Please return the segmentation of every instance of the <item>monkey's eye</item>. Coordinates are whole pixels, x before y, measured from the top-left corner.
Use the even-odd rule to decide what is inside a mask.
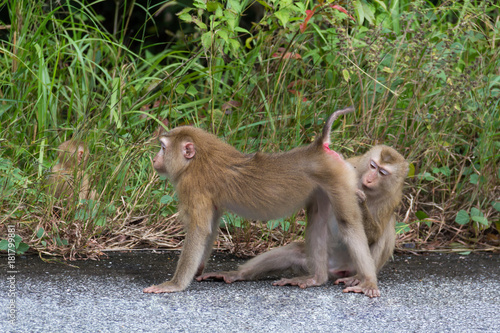
[[[377,164],[373,161],[371,161],[370,164],[370,166],[372,169],[376,169],[377,168]]]
[[[383,169],[380,169],[379,171],[382,176],[386,176],[389,175],[389,172]]]

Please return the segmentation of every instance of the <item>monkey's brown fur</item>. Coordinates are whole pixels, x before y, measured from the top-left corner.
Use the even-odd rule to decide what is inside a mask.
[[[374,261],[378,272],[392,255],[395,243],[395,222],[394,209],[398,206],[401,199],[404,180],[408,172],[408,164],[398,152],[388,146],[376,146],[363,155],[346,160],[356,169],[359,190],[358,194],[363,213],[363,222],[370,247],[371,255]],[[314,208],[309,214],[306,230],[306,242],[295,242],[283,247],[277,248],[256,257],[239,267],[237,271],[206,273],[199,277],[199,281],[211,278],[223,279],[227,283],[238,281],[254,279],[272,272],[279,272],[289,269],[298,272],[307,273],[310,269],[307,252],[321,252],[328,251],[328,269],[331,277],[346,277],[336,280],[336,283],[344,283],[348,286],[344,291],[363,292],[363,288],[359,286],[359,277],[354,275],[356,270],[344,240],[333,227],[333,234],[318,222]],[[303,277],[287,279],[283,278],[274,285],[284,285],[289,284],[302,286]],[[335,222],[335,217],[331,216],[330,220]],[[326,206],[329,202],[318,203]]]
[[[191,127],[178,127],[160,136],[161,149],[153,160],[154,166],[159,174],[167,176],[176,188],[179,200],[179,216],[186,228],[186,238],[173,280],[144,289],[144,292],[162,293],[184,290],[196,274],[201,274],[217,234],[218,220],[226,209],[248,218],[264,220],[274,219],[288,215],[303,207],[314,209],[319,223],[327,227],[327,217],[332,215],[332,206],[338,224],[339,234],[344,240],[362,280],[360,285],[368,296],[378,294],[375,269],[363,228],[361,210],[356,203],[356,178],[354,169],[348,164],[325,151],[324,144],[328,145],[331,124],[338,115],[354,110],[350,108],[333,114],[328,120],[323,131],[323,136],[308,146],[296,148],[284,153],[270,154],[257,153],[250,155],[242,154],[233,147],[220,141],[217,137],[200,129]],[[327,254],[323,253],[308,253],[311,273],[303,282],[305,286],[316,286],[324,283],[328,280]]]
[[[48,181],[50,193],[59,199],[71,199],[76,189],[78,192],[79,199],[95,199],[95,191],[91,190],[88,177],[85,171],[89,155],[88,149],[84,142],[72,139],[61,143],[58,148],[58,163],[52,169],[52,173],[49,177]]]

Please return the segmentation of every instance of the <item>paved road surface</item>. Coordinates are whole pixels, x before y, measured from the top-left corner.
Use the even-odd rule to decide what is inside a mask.
[[[0,278],[4,281],[0,294],[1,307],[0,326],[4,332],[245,332],[500,332],[500,254],[442,255],[398,255],[383,268],[378,281],[383,296],[375,300],[358,294],[343,294],[340,287],[330,283],[323,287],[304,290],[294,287],[272,287],[272,279],[255,282],[239,282],[229,285],[219,282],[193,282],[187,291],[180,293],[156,295],[141,293],[144,287],[161,282],[173,273],[178,252],[154,253],[142,251],[131,253],[112,253],[98,261],[70,262],[78,268],[62,264],[48,264],[33,256],[16,258],[15,267],[18,273],[9,273],[6,256],[0,257]],[[243,260],[222,254],[214,254],[207,270],[231,269]],[[16,321],[13,326],[9,321],[9,311],[15,311]]]

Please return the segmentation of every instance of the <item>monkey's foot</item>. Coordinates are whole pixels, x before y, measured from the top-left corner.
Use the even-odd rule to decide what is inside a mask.
[[[217,272],[205,273],[197,277],[196,278],[197,281],[201,281],[210,279],[221,280],[228,284],[236,281],[240,281],[244,280],[238,271],[224,271],[220,272]]]
[[[310,287],[319,286],[323,285],[326,281],[322,281],[316,276],[304,276],[306,277],[284,278],[280,279],[280,280],[273,283],[274,286],[282,286],[289,285],[298,286],[303,289]]]
[[[337,285],[342,283],[346,285],[347,287],[351,287],[359,285],[360,281],[357,275],[353,276],[351,276],[337,279],[337,280],[333,283]]]
[[[347,293],[348,292],[363,293],[367,296],[371,298],[376,297],[380,297],[380,292],[376,284],[376,283],[365,281],[355,286],[348,287],[343,290],[343,292]]]
[[[181,291],[185,289],[178,285],[169,281],[163,283],[158,285],[154,285],[144,289],[143,292],[146,293],[169,293]]]

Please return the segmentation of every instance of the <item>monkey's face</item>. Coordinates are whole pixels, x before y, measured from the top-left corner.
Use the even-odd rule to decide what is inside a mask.
[[[169,168],[167,167],[170,161],[169,157],[171,149],[171,144],[170,140],[166,137],[160,137],[159,142],[160,140],[160,149],[156,156],[155,156],[153,160],[153,164],[154,168],[160,175],[168,177],[170,176],[168,170]]]
[[[384,145],[380,145],[372,148],[369,152],[364,155],[370,158],[364,160],[363,164],[365,169],[362,174],[361,181],[363,190],[365,190],[367,195],[370,195],[370,192],[376,196],[380,195],[381,191],[394,191],[394,184],[403,184],[403,180],[406,176],[408,172],[408,164],[402,155],[392,148]]]
[[[153,161],[153,165],[155,169],[160,175],[165,176],[170,179],[175,178],[185,169],[195,154],[194,144],[188,141],[178,142],[174,142],[173,138],[167,136],[163,136],[159,138],[160,144],[160,150],[154,158]]]
[[[382,166],[379,162],[380,162],[378,158],[374,158],[369,161],[368,167],[360,180],[362,180],[362,186],[363,190],[369,192],[377,189],[380,185],[384,183],[383,178],[390,177],[391,172],[386,166]]]

